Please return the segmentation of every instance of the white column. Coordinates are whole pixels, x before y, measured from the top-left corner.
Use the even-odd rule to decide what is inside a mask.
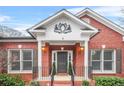
[[[88,80],[88,41],[85,41],[85,42],[84,46],[85,44],[84,52],[84,65],[85,69],[84,76],[85,80]]]
[[[38,40],[38,79],[41,79],[42,75],[42,61],[41,63],[42,59],[42,49],[41,48],[42,44],[40,40]]]

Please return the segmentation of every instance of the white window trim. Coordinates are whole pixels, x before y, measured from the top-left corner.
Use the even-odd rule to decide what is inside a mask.
[[[33,49],[8,49],[8,73],[12,74],[10,73],[14,74],[12,73],[32,73],[32,70],[22,70],[22,51],[25,50],[31,50],[32,54],[32,69],[33,67]],[[20,70],[16,71],[15,69],[15,71],[10,69],[11,67],[9,60],[10,61],[9,57],[10,59],[10,51],[12,50],[19,50],[20,52]]]
[[[94,74],[115,74],[116,73],[116,50],[115,49],[93,49],[93,50],[100,50],[102,54],[101,55],[102,55],[101,57],[102,57],[102,60],[101,60],[102,62],[101,62],[101,70],[93,70],[93,72]],[[104,67],[103,67],[104,65],[103,65],[103,55],[104,55],[103,53],[104,53],[104,50],[113,50],[114,51],[114,57],[113,58],[115,59],[113,60],[112,68],[113,68],[113,70],[103,70]],[[91,64],[92,64],[92,52],[91,52]],[[92,50],[91,50],[92,51]]]

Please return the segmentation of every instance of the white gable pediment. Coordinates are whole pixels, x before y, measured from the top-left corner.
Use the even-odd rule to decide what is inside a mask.
[[[46,32],[44,36],[45,37],[41,37],[43,41],[44,40],[74,40],[72,39],[77,40],[81,40],[82,38],[81,34],[82,30],[82,29],[86,29],[87,27],[83,25],[78,24],[69,19],[65,17],[60,18],[53,21],[55,22],[52,22],[49,24],[45,26],[46,30]]]
[[[53,40],[51,41],[58,40],[66,40],[70,41],[73,40],[77,40],[81,41],[79,40],[90,38],[87,36],[91,36],[90,35],[97,32],[97,29],[93,27],[85,22],[79,19],[70,13],[64,10],[60,12],[51,17],[36,25],[31,28],[30,29],[31,33],[35,34],[36,36],[37,37],[41,39],[42,40],[50,40],[48,41]],[[86,32],[85,35],[82,35],[82,32]]]

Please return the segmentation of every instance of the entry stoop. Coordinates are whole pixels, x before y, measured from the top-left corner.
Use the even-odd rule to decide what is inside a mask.
[[[53,86],[72,86],[71,76],[69,75],[55,75],[54,78]]]
[[[54,77],[54,81],[71,81],[71,76],[69,75],[55,75]]]
[[[72,82],[70,81],[54,81],[53,84],[53,86],[72,86]]]

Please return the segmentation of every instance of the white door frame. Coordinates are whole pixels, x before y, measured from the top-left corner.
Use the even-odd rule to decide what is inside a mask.
[[[54,61],[55,62],[56,68],[56,73],[57,71],[57,67],[58,69],[57,64],[57,53],[60,52],[67,52],[68,54],[67,53],[68,58],[67,56],[68,60],[67,58],[68,62],[67,60],[68,64],[70,61],[73,65],[73,51],[71,50],[52,50],[52,65]],[[69,67],[69,65],[67,65],[67,70]]]

